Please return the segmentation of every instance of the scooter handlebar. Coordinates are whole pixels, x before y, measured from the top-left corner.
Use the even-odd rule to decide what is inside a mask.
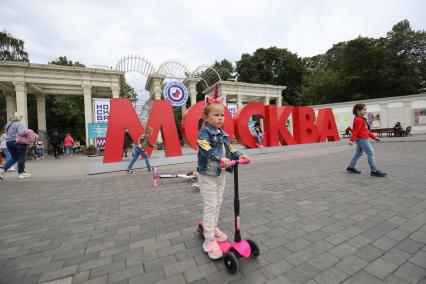
[[[238,160],[232,160],[229,162],[229,166],[231,167],[235,165],[236,164],[248,164],[249,162],[249,160],[247,159],[240,159]],[[221,168],[225,168],[225,166],[224,162],[220,162],[220,166]]]

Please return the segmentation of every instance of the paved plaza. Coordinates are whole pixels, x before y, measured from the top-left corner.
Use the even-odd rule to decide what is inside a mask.
[[[143,169],[136,170],[134,175],[119,172],[89,176],[85,173],[89,158],[32,161],[27,164],[28,171],[34,173],[34,177],[17,181],[15,173],[10,173],[0,185],[0,283],[187,283],[426,283],[426,136],[414,136],[404,138],[386,138],[383,143],[374,143],[379,168],[389,173],[387,178],[370,177],[366,156],[359,161],[360,175],[344,173],[347,163],[354,153],[354,147],[342,145],[252,156],[253,163],[240,169],[240,192],[242,237],[256,240],[262,252],[257,259],[241,260],[238,272],[232,276],[224,269],[223,261],[210,261],[201,248],[202,240],[195,230],[202,211],[200,193],[183,180],[160,180],[158,188],[154,189],[151,176]],[[233,238],[233,177],[228,174],[226,191],[219,224]],[[195,169],[195,163],[159,167],[163,173],[186,173]]]

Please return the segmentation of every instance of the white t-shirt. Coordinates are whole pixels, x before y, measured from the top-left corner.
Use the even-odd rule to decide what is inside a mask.
[[[7,134],[5,133],[3,133],[0,137],[0,148],[7,148],[6,143]]]

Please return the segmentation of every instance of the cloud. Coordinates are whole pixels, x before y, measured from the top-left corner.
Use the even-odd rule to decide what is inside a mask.
[[[111,66],[115,66],[120,58],[129,54],[138,54],[147,58],[157,67],[163,62],[169,59],[176,59],[193,69],[202,64],[209,64],[224,58],[234,61],[238,60],[242,53],[253,53],[257,48],[274,46],[286,48],[300,56],[311,56],[326,52],[333,44],[355,38],[359,35],[373,37],[385,36],[398,21],[408,19],[416,30],[425,29],[426,19],[423,14],[426,9],[426,2],[422,0],[396,1],[377,0],[341,1],[335,0],[323,1],[307,0],[301,1],[259,0],[209,1],[197,0],[155,1],[141,0],[123,1],[101,0],[85,1],[81,0],[67,1],[48,0],[44,1],[2,0],[0,15],[4,29],[24,41],[32,63],[46,63],[60,56],[65,56],[74,61],[79,61],[89,66],[96,64]]]

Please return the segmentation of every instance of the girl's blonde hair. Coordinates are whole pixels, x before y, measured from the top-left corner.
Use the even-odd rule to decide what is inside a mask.
[[[204,106],[203,113],[203,117],[207,117],[210,112],[210,108],[211,110],[210,106],[215,105],[220,105],[224,107],[223,103],[217,103],[219,102],[215,103],[217,102],[213,103],[209,103]]]
[[[148,134],[146,135],[152,134],[153,130],[153,128],[151,127],[147,127],[144,132],[144,134]]]
[[[21,121],[23,117],[20,113],[16,112],[12,114],[9,119],[10,122],[19,122]]]

